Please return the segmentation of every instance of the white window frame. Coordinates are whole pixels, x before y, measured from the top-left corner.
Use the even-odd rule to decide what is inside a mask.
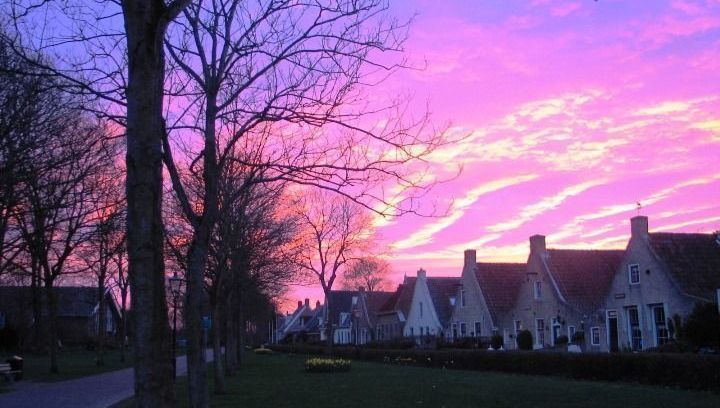
[[[567,329],[568,337],[568,342],[572,342],[572,338],[576,331],[576,326],[574,325],[569,325]]]
[[[601,335],[599,326],[594,326],[590,328],[591,345],[595,346],[599,346],[600,344],[600,335]],[[596,339],[595,333],[596,335],[597,333],[597,341],[595,341]]]
[[[478,330],[478,328],[482,329],[481,327],[482,323],[479,321],[475,321],[474,324],[474,329],[475,329],[474,333],[475,337],[480,337],[481,333],[482,330]]]
[[[639,264],[635,263],[633,264],[629,264],[628,267],[628,281],[630,285],[639,285],[640,283],[640,273]],[[633,273],[636,272],[637,277],[637,281],[633,281]]]
[[[536,318],[535,321],[535,328],[536,334],[535,339],[535,343],[537,346],[544,347],[545,335],[545,331],[544,320],[546,319],[540,318]],[[542,333],[542,336],[540,336],[540,333]]]
[[[643,344],[644,340],[643,331],[643,321],[641,313],[641,308],[637,305],[632,305],[625,308],[625,312],[627,323],[627,331],[630,348],[634,351],[639,351],[644,349]],[[638,348],[633,347],[633,325],[630,316],[630,310],[635,310],[637,314],[637,328],[640,334],[639,339],[639,343]]]
[[[535,281],[534,284],[534,297],[537,301],[538,300],[542,299],[542,281]]]
[[[460,296],[460,305],[462,308],[466,307],[466,302],[465,289],[463,288],[461,288],[459,292]]]
[[[663,318],[666,320],[663,322],[664,330],[668,333],[664,344],[668,343],[670,340],[669,329],[667,326],[667,312],[664,304],[649,304],[650,314],[652,321],[653,336],[656,347],[660,346],[660,340],[659,336],[658,323],[656,320],[655,309],[662,309],[663,313]]]
[[[518,335],[521,330],[522,332],[522,321],[520,320],[514,320],[513,323],[513,327],[515,335],[516,336]]]

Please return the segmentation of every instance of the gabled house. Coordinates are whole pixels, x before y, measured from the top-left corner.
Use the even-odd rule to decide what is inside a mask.
[[[600,327],[604,317],[599,313],[623,256],[623,250],[598,250],[546,249],[545,236],[535,235],[530,238],[530,250],[525,278],[521,284],[518,297],[506,323],[510,325],[511,335],[516,338],[518,332],[526,328],[532,333],[534,348],[543,348],[559,344],[558,340],[564,335],[571,341],[576,332],[583,332],[582,345],[589,350],[600,350],[597,340],[601,335]]]
[[[121,319],[120,308],[109,290],[105,292],[105,324],[103,328],[99,327],[99,314],[98,289],[94,287],[82,287],[63,286],[53,288],[57,300],[58,320],[58,337],[64,343],[83,343],[89,341],[101,331],[107,336],[112,337],[117,335]],[[16,330],[21,340],[27,339],[36,323],[33,317],[32,288],[27,286],[1,286],[0,291],[0,314],[5,315],[5,325]],[[41,312],[44,319],[48,317],[48,313],[45,289],[41,288],[39,293],[41,297]]]
[[[649,233],[647,216],[638,216],[631,219],[631,236],[621,263],[614,277],[602,311],[606,323],[601,325],[600,348],[605,351],[632,350],[642,350],[663,345],[671,339],[675,330],[673,316],[688,317],[696,303],[718,301],[720,286],[720,238],[711,234],[662,233]]]
[[[425,337],[445,337],[445,333],[449,324],[458,289],[460,285],[460,278],[450,277],[427,277],[425,270],[419,269],[416,278],[406,278],[404,283],[412,293],[403,330],[403,336],[419,339]]]
[[[450,329],[446,336],[451,340],[466,337],[488,338],[494,334],[503,334],[507,342],[511,341],[509,330],[505,323],[519,293],[520,286],[526,275],[526,265],[521,263],[477,263],[475,250],[465,250],[464,265],[457,297],[452,314]]]
[[[315,341],[319,341],[319,322],[322,309],[318,301],[314,310],[310,305],[310,300],[306,298],[304,302],[298,301],[297,307],[293,313],[287,315],[277,331],[277,341],[289,343]]]
[[[399,284],[397,288],[378,310],[375,315],[375,327],[376,339],[379,341],[388,341],[402,338],[409,311],[414,289],[414,279],[409,283],[406,277],[403,284]]]
[[[391,298],[394,292],[384,292],[380,291],[368,292],[361,287],[356,291],[341,290],[337,291],[331,291],[330,297],[332,314],[334,344],[350,344],[361,345],[377,339],[376,331],[377,319],[377,314],[382,306]]]

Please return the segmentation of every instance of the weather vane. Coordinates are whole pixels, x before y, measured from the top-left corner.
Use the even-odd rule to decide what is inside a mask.
[[[637,210],[637,214],[639,217],[642,208],[642,204],[638,201],[639,202],[636,202]]]

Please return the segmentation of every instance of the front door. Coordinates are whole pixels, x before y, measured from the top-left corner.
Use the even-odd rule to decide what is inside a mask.
[[[609,348],[611,352],[615,352],[619,351],[618,332],[618,324],[617,313],[614,311],[608,311],[608,328],[609,344]]]

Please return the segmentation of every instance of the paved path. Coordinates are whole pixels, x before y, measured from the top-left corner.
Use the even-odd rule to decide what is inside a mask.
[[[92,376],[59,382],[49,383],[21,381],[13,384],[11,391],[0,393],[0,408],[43,408],[47,407],[60,408],[106,408],[134,395],[133,382],[134,376],[132,368],[128,368]],[[185,375],[187,371],[185,355],[177,358],[177,365],[178,375]],[[213,354],[210,349],[206,355],[207,361],[212,361]]]

